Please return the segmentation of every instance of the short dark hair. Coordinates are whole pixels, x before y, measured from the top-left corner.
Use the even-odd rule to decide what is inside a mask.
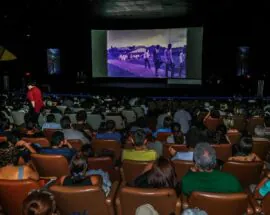
[[[46,118],[47,122],[50,123],[55,122],[56,119],[54,114],[48,114]]]
[[[76,118],[77,122],[80,121],[86,121],[87,117],[87,115],[86,111],[82,110],[78,111],[76,114]]]
[[[113,131],[111,130],[115,129],[116,125],[115,121],[111,120],[107,120],[106,123],[106,125],[105,126],[108,131]]]
[[[265,118],[264,116],[264,122],[266,127],[270,127],[270,116],[266,116]]]
[[[245,155],[250,155],[248,154],[252,153],[253,146],[253,142],[252,137],[245,137],[241,138],[239,145],[240,154],[241,153]]]
[[[51,146],[59,146],[61,142],[65,140],[64,133],[60,131],[57,131],[53,133],[51,141]]]
[[[144,130],[142,129],[137,129],[134,135],[134,140],[135,146],[141,146],[143,145],[145,140],[146,140],[146,134]]]
[[[36,86],[36,81],[32,80],[27,82],[27,86]]]
[[[152,168],[148,173],[148,184],[149,184],[155,188],[175,188],[177,184],[177,179],[174,167],[171,162],[171,161],[163,157],[161,157],[157,160],[156,160]]]
[[[171,117],[168,116],[164,118],[163,124],[164,128],[170,128],[172,123],[172,121]]]
[[[60,123],[62,128],[65,129],[70,129],[71,127],[71,121],[69,117],[67,116],[65,116],[61,118]]]

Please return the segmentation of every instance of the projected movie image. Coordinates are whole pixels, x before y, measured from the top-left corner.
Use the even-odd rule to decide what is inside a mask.
[[[60,50],[56,48],[49,48],[51,49],[47,49],[47,57],[48,73],[51,75],[55,74],[59,74],[61,73],[60,62]]]
[[[187,77],[186,70],[186,59],[187,37],[187,29],[183,28],[184,29],[162,29],[140,30],[117,30],[107,31],[107,68],[109,77],[148,78],[181,78],[185,79]]]

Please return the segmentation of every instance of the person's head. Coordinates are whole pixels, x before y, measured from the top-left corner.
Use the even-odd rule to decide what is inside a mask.
[[[248,155],[252,153],[253,143],[252,137],[244,137],[242,138],[241,139],[239,145],[240,154],[241,153],[244,155]]]
[[[76,114],[76,118],[77,122],[85,122],[87,118],[87,114],[86,111],[82,110],[78,111]]]
[[[196,145],[202,141],[206,141],[207,139],[202,133],[200,129],[196,128],[191,128],[186,135],[186,144],[188,148],[192,148],[192,149],[196,147]]]
[[[145,145],[147,141],[146,136],[146,134],[144,130],[142,129],[137,129],[134,135],[134,143],[135,147],[141,147]]]
[[[106,125],[105,126],[107,131],[115,131],[116,127],[116,125],[115,121],[111,120],[107,120],[106,123]]]
[[[217,118],[216,119],[220,118],[220,114],[218,110],[213,110],[210,112],[210,116],[213,118]]]
[[[203,171],[211,171],[214,167],[215,169],[216,161],[216,152],[212,146],[208,143],[204,142],[197,144],[194,151],[194,160],[196,167]]]
[[[193,209],[185,209],[182,213],[181,215],[208,215],[206,212],[197,208]]]
[[[53,133],[51,141],[51,146],[53,147],[57,147],[62,143],[64,142],[62,141],[65,141],[64,133],[60,131],[57,131]]]
[[[48,114],[46,118],[47,123],[52,123],[56,121],[55,115],[53,114]]]
[[[172,48],[172,44],[168,44],[168,49],[171,49]]]
[[[166,128],[170,128],[172,123],[172,121],[171,117],[165,117],[163,123],[163,127]]]
[[[265,118],[264,116],[264,121],[265,127],[270,127],[270,116],[266,116]]]
[[[88,166],[87,161],[80,153],[77,153],[73,158],[70,164],[70,170],[71,176],[74,182],[78,182],[83,179],[85,178],[85,174],[87,170]]]
[[[36,83],[33,81],[31,81],[27,83],[27,87],[29,90],[32,89],[35,85],[36,87]]]
[[[56,202],[53,195],[47,191],[43,190],[35,190],[31,192],[23,202],[23,215],[57,215]]]
[[[70,129],[71,127],[71,121],[69,117],[67,116],[65,116],[61,118],[60,123],[62,128],[65,129]]]
[[[175,188],[177,181],[175,170],[170,160],[163,158],[165,157],[160,157],[159,159],[155,161],[152,168],[149,172],[148,177],[148,183],[152,185],[155,188]]]
[[[264,137],[265,135],[265,130],[263,126],[261,125],[257,125],[254,130],[255,136],[258,137]]]

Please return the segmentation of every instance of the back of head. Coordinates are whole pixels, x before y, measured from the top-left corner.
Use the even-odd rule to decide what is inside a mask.
[[[137,129],[134,135],[134,142],[135,146],[143,146],[145,142],[146,138],[146,134],[144,130],[142,129]]]
[[[171,162],[170,160],[163,158],[165,157],[161,157],[157,160],[156,160],[153,166],[148,175],[148,183],[152,185],[155,188],[175,188],[177,183],[176,175],[174,167]]]
[[[111,120],[107,120],[109,121],[106,121],[106,125],[104,126],[106,126],[106,130],[109,131],[114,131],[116,126],[116,125],[115,121]]]
[[[163,123],[164,128],[170,128],[171,127],[172,121],[171,117],[165,117]]]
[[[65,140],[64,133],[60,131],[57,131],[53,133],[51,141],[51,146],[59,146],[61,142]]]
[[[239,145],[240,153],[244,155],[250,155],[248,154],[252,153],[253,143],[252,137],[249,136],[241,138]]]
[[[216,152],[212,146],[208,143],[204,142],[197,144],[194,151],[194,159],[196,166],[202,170],[208,171],[206,170],[211,170],[215,167],[216,163]]]
[[[87,118],[87,114],[86,111],[82,110],[81,110],[77,112],[76,117],[77,122],[85,122]]]
[[[84,179],[85,178],[85,174],[87,170],[88,166],[86,159],[83,157],[82,157],[80,153],[77,153],[73,158],[70,164],[70,171],[72,178],[74,182],[77,182]]]
[[[50,123],[57,121],[56,120],[54,114],[48,114],[46,118],[47,122]]]
[[[197,208],[193,209],[187,209],[182,212],[182,215],[206,215],[208,214],[204,211]]]
[[[60,121],[61,127],[64,129],[70,129],[71,127],[71,121],[69,117],[67,116],[66,116],[62,117],[62,119]]]
[[[195,148],[197,144],[203,141],[206,141],[207,139],[202,133],[200,129],[196,128],[191,128],[186,135],[186,141],[187,147],[191,148]]]
[[[52,215],[56,214],[56,203],[52,194],[46,191],[40,190],[36,190],[32,192],[31,192],[25,200],[24,199],[23,206],[23,215]]]

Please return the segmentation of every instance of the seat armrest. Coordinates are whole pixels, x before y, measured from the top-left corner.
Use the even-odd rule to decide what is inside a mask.
[[[176,206],[175,214],[180,214],[181,212],[181,203],[180,196],[178,199],[177,197]]]
[[[115,200],[117,190],[119,186],[119,182],[117,181],[115,181],[112,185],[111,190],[109,194],[106,199],[106,204],[110,206],[114,203],[114,198]]]
[[[183,194],[181,194],[182,206],[182,210],[187,209],[189,207],[188,198],[188,197]]]
[[[248,198],[248,202],[249,202],[247,210],[247,214],[260,214],[262,211],[262,209],[260,205],[255,198],[253,198],[249,193]]]

